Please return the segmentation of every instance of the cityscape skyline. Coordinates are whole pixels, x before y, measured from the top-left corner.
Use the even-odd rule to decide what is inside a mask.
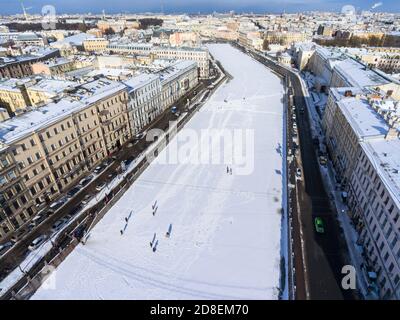
[[[67,2],[60,0],[26,0],[22,2],[29,13],[35,14],[40,13],[43,6],[48,5],[53,5],[59,14],[86,13],[92,13],[97,14],[103,11],[110,14],[123,13],[143,13],[150,12],[154,13],[161,12],[168,14],[179,13],[198,13],[227,12],[232,10],[238,13],[283,13],[281,12],[293,13],[309,11],[317,11],[340,12],[344,5],[349,5],[354,6],[357,12],[369,10],[376,12],[391,12],[396,13],[400,12],[400,3],[393,0],[388,0],[384,2],[358,0],[354,1],[331,0],[327,1],[313,0],[288,0],[280,1],[274,0],[270,1],[254,0],[245,1],[241,0],[224,0],[216,2],[208,0],[196,0],[188,2],[180,0],[149,0],[144,3],[140,1],[116,0],[111,3],[101,0],[100,1],[92,0],[85,1],[83,5],[79,0],[72,0]],[[3,5],[0,10],[0,14],[6,15],[22,13],[21,1],[2,0]]]

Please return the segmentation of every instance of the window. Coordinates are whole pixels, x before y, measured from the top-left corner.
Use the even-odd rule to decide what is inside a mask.
[[[34,147],[36,144],[34,140],[32,138],[30,141],[31,146]]]

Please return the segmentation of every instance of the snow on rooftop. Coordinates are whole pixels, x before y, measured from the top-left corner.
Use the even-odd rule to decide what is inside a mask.
[[[391,82],[376,72],[368,68],[361,63],[350,58],[345,60],[344,60],[335,65],[336,70],[351,86],[368,87],[378,86],[388,84]]]
[[[126,88],[126,86],[120,83],[106,79],[100,79],[82,85],[72,94],[70,98],[66,97],[56,103],[52,102],[44,106],[9,119],[0,123],[0,141],[8,144],[16,141],[36,130],[43,128],[64,118],[69,116],[73,113],[85,108],[90,104]],[[76,101],[72,96],[81,99]]]
[[[391,193],[394,200],[397,201],[397,207],[400,207],[400,138],[394,138],[385,140],[387,139],[372,140],[362,143],[361,145],[375,166],[375,167]]]
[[[124,81],[123,83],[131,89],[129,90],[136,90],[158,79],[159,77],[158,75],[154,74],[141,74],[137,76],[136,76]]]
[[[46,92],[51,94],[55,94],[61,92],[65,89],[69,87],[73,87],[79,85],[75,82],[62,80],[50,79],[45,79],[41,80],[36,84],[29,87],[29,90],[33,90],[37,91]]]
[[[341,109],[347,120],[350,124],[360,139],[364,139],[380,137],[384,136],[388,131],[389,127],[385,120],[372,108],[367,100],[354,97],[350,97],[348,98],[344,98],[338,102],[338,105]]]
[[[197,66],[197,62],[190,60],[178,60],[166,68],[162,70],[158,73],[160,77],[162,83],[165,83],[174,79],[182,74],[191,68],[196,68]]]
[[[81,108],[85,105],[78,101],[73,101],[65,99],[57,103],[50,103],[38,109],[24,113],[0,123],[0,140],[5,143],[9,144],[21,138],[42,127],[48,126],[49,124],[54,123],[61,118],[66,116],[75,110]]]
[[[83,45],[83,41],[88,39],[92,39],[96,38],[96,36],[91,34],[83,33],[79,33],[68,37],[66,37],[63,39],[52,43],[51,46],[52,46],[56,47],[71,44],[69,45],[81,46]]]

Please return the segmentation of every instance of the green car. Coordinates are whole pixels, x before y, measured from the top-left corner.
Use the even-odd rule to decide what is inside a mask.
[[[322,219],[323,218],[317,217],[316,217],[314,221],[315,225],[315,228],[316,232],[321,234],[325,233],[324,223]]]

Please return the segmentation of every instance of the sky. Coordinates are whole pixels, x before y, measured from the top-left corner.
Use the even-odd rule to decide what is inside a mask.
[[[233,10],[238,13],[244,12],[267,13],[295,12],[310,11],[333,11],[340,12],[343,5],[353,5],[358,11],[363,10],[368,10],[376,4],[381,3],[373,11],[400,12],[400,0],[386,0],[382,1],[372,0],[285,0],[110,0],[22,0],[26,8],[29,8],[28,13],[40,13],[43,5],[53,5],[56,9],[56,13],[100,13],[103,9],[108,13],[122,13],[127,12],[131,13],[146,12],[161,12],[162,6],[165,13],[212,13],[213,11],[222,12]],[[21,4],[21,0],[0,0],[0,14],[9,14],[22,13]]]

